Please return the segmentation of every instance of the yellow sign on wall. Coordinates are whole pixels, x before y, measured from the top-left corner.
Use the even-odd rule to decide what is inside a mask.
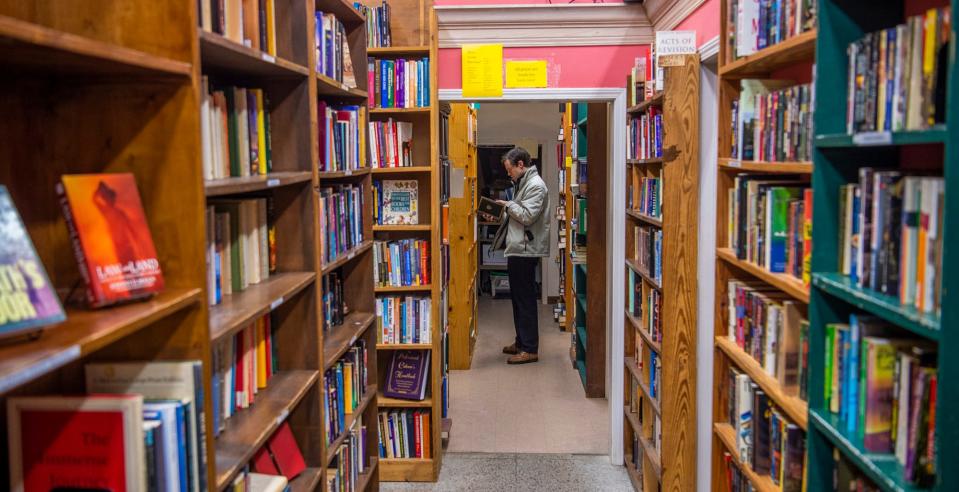
[[[503,46],[498,45],[463,45],[461,49],[462,61],[461,60],[463,97],[501,97],[503,93]]]
[[[547,87],[547,63],[544,59],[534,61],[506,61],[506,88],[543,88]]]

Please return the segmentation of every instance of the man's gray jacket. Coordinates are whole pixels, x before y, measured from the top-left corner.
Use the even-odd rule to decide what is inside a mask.
[[[513,199],[505,207],[503,223],[497,232],[493,241],[493,249],[501,249],[505,238],[505,256],[532,257],[546,257],[549,253],[549,204],[548,191],[545,183],[538,173],[537,169],[534,167],[527,170],[517,184]]]

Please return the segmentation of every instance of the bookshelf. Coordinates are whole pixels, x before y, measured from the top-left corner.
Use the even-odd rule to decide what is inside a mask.
[[[819,111],[815,113],[814,192],[814,222],[810,319],[808,470],[809,490],[831,485],[836,465],[832,455],[836,451],[856,476],[862,476],[884,491],[923,490],[953,490],[959,487],[959,472],[951,465],[959,454],[959,430],[954,419],[959,401],[955,380],[959,367],[951,355],[959,340],[953,327],[959,319],[959,310],[948,303],[947,293],[955,289],[956,260],[944,247],[941,251],[941,283],[940,312],[928,312],[900,302],[901,291],[888,295],[861,285],[843,272],[839,257],[842,250],[839,193],[840,186],[859,182],[859,174],[864,166],[884,167],[910,175],[916,173],[942,177],[946,200],[939,210],[943,245],[955,236],[955,222],[947,217],[958,214],[955,198],[959,184],[954,163],[957,157],[956,132],[959,110],[955,59],[942,56],[945,85],[936,89],[945,93],[944,121],[923,125],[922,129],[847,134],[846,111]],[[893,328],[890,337],[905,339],[902,351],[925,345],[938,352],[938,360],[931,363],[938,381],[934,413],[935,479],[924,487],[908,480],[905,468],[893,453],[867,451],[865,439],[850,429],[841,415],[830,411],[829,397],[825,396],[826,348],[829,327],[836,323],[850,323],[851,314],[876,317]],[[817,66],[847,64],[847,46],[869,33],[891,28],[934,7],[951,7],[948,40],[956,41],[956,4],[952,2],[891,2],[880,6],[850,5],[826,0],[819,3],[819,35],[816,41]],[[838,69],[817,73],[816,103],[819,108],[846,103],[848,70]],[[906,278],[904,260],[898,265],[900,278]],[[896,449],[902,436],[897,435],[894,442]]]
[[[468,260],[451,262],[449,297],[450,301],[450,365],[452,369],[469,369],[471,364],[478,333],[477,300],[478,259],[477,224],[477,111],[469,104],[451,104],[448,134],[449,157],[451,162],[451,182],[461,191],[458,197],[450,195],[449,216],[450,258],[464,258]],[[459,175],[463,177],[461,184],[457,183]]]
[[[811,157],[807,155],[810,144],[801,138],[811,138],[799,132],[789,133],[793,146],[779,153],[779,147],[767,145],[772,127],[759,118],[766,114],[754,94],[774,94],[786,101],[790,97],[783,92],[811,82],[817,39],[816,23],[797,12],[796,23],[777,43],[771,38],[764,47],[739,57],[734,12],[729,12],[729,2],[721,2],[720,28],[718,129],[717,232],[715,299],[715,339],[704,341],[714,346],[713,391],[712,483],[716,490],[727,490],[729,473],[736,472],[756,490],[780,490],[768,472],[759,473],[752,468],[753,455],[742,456],[737,427],[731,425],[729,414],[737,393],[730,375],[739,373],[756,394],[765,395],[766,400],[784,420],[804,432],[807,428],[807,403],[799,397],[796,385],[784,386],[785,376],[777,377],[774,370],[755,358],[730,331],[730,315],[735,308],[730,281],[737,281],[759,292],[765,309],[795,309],[800,318],[804,318],[811,293],[801,274],[803,257],[800,250],[795,259],[795,270],[777,274],[733,246],[739,232],[730,222],[730,215],[735,211],[737,195],[730,195],[741,180],[765,180],[775,185],[808,187],[814,167]],[[799,318],[789,317],[796,322],[782,328],[783,333],[799,336]],[[755,118],[754,126],[745,126],[744,108],[757,105],[748,113]],[[762,151],[759,142],[748,144],[754,131],[762,134]],[[795,128],[809,128],[809,123],[802,123]],[[785,142],[780,132],[775,138]],[[797,201],[804,199],[801,191]]]
[[[681,65],[664,68],[661,91],[645,90],[647,83],[655,87],[656,81],[629,81],[639,86],[626,88],[641,101],[629,107],[631,156],[645,157],[627,160],[626,183],[627,204],[625,248],[626,252],[625,356],[624,457],[634,490],[694,489],[696,458],[696,380],[697,298],[696,275],[699,171],[698,152],[698,126],[686,124],[698,118],[700,64],[698,55],[683,56]],[[657,125],[661,140],[655,138]]]
[[[605,104],[567,103],[564,108],[561,132],[562,137],[560,159],[563,166],[565,182],[562,191],[566,219],[562,230],[566,231],[566,243],[563,260],[565,321],[564,329],[571,332],[571,362],[579,374],[587,398],[605,397],[606,330],[606,289],[605,284],[606,252],[604,248],[587,248],[586,244],[602,244],[605,239],[605,208],[596,206],[588,207],[587,203],[606,203],[607,150],[606,146],[607,112]],[[587,270],[593,270],[592,275],[587,275]]]
[[[412,123],[412,167],[372,170],[372,180],[416,180],[418,193],[418,223],[406,225],[372,225],[373,241],[390,241],[404,239],[429,240],[429,262],[431,282],[427,285],[404,287],[375,287],[376,299],[391,296],[430,297],[431,341],[427,343],[392,345],[379,344],[377,376],[380,387],[386,383],[386,369],[393,354],[400,349],[429,350],[430,363],[429,388],[424,401],[393,400],[380,396],[377,400],[377,411],[406,410],[428,410],[430,427],[430,458],[379,458],[379,477],[381,481],[395,481],[430,482],[438,478],[442,460],[441,435],[444,404],[444,349],[446,332],[444,322],[446,318],[444,256],[442,217],[440,134],[440,109],[437,99],[437,61],[436,21],[432,11],[432,2],[424,0],[391,0],[390,4],[393,14],[390,24],[393,46],[367,49],[366,53],[371,58],[388,60],[405,59],[429,59],[429,106],[407,108],[371,108],[370,121],[396,121]],[[369,6],[379,6],[379,1],[362,1]]]

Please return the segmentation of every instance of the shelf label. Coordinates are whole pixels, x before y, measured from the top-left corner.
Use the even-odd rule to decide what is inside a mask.
[[[261,53],[261,59],[270,63],[275,63],[276,61],[275,57],[266,53]]]
[[[731,160],[727,162],[727,166],[729,167],[740,168],[741,166],[741,161],[737,160]]]
[[[355,256],[355,251],[351,251],[347,256],[347,260],[352,260]]]
[[[289,410],[287,409],[283,409],[277,416],[275,421],[277,426],[280,426],[287,418],[289,414]]]
[[[349,344],[351,347],[354,343],[355,344],[357,337],[355,334],[351,339]]]
[[[274,310],[282,304],[284,300],[282,296],[274,300],[270,305],[270,310]]]
[[[892,134],[888,131],[883,131],[881,132],[867,132],[857,133],[853,135],[853,142],[855,145],[862,146],[889,145],[892,143]]]
[[[266,181],[267,188],[268,187],[275,187],[280,185],[280,180],[277,178],[271,178]]]
[[[347,176],[351,176],[352,174],[352,169],[348,169],[344,171],[344,175]]]

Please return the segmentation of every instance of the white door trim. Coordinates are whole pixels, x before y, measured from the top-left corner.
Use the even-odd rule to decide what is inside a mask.
[[[625,230],[626,188],[622,185],[626,180],[626,116],[626,88],[546,88],[542,89],[505,89],[502,98],[464,98],[461,89],[439,89],[439,100],[446,102],[607,102],[611,103],[609,128],[610,134],[610,168],[607,174],[607,235],[606,239],[607,255],[607,355],[606,380],[610,425],[610,461],[616,465],[623,465],[623,430],[624,420],[622,410],[624,406],[624,318],[622,310],[625,305],[624,281],[625,275]]]

